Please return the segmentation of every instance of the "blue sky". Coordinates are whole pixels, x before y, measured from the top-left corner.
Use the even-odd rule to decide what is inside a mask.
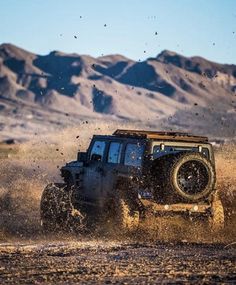
[[[66,52],[73,52],[95,56],[119,53],[136,60],[155,56],[164,49],[172,50],[187,56],[199,55],[220,63],[236,63],[236,0],[138,0],[101,0],[97,1],[88,0],[84,1],[78,0],[0,0],[0,43],[12,43],[39,54],[46,54],[54,49]]]

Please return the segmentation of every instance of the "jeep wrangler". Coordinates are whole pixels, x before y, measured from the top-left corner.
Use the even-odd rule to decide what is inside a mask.
[[[98,225],[109,223],[124,231],[137,229],[140,221],[151,213],[157,216],[170,216],[181,215],[191,220],[198,219],[206,221],[210,228],[215,231],[224,228],[224,210],[220,199],[215,187],[216,179],[214,155],[212,146],[208,141],[207,137],[198,136],[177,132],[142,131],[138,130],[117,130],[111,135],[94,135],[86,152],[79,152],[76,160],[68,163],[60,169],[64,183],[49,184],[43,192],[41,202],[41,220],[44,230],[49,231],[93,229]]]

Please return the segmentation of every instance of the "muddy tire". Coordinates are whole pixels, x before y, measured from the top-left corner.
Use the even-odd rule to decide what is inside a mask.
[[[224,209],[221,201],[219,197],[215,193],[215,195],[212,202],[211,210],[211,214],[209,218],[209,225],[211,230],[215,232],[222,230],[224,227],[224,222],[225,218],[224,213]]]
[[[124,232],[133,231],[137,229],[139,224],[139,211],[137,210],[132,209],[131,205],[129,200],[122,197],[119,197],[116,202],[115,209],[116,209],[115,218],[115,226],[117,226],[120,230]]]
[[[83,224],[83,216],[78,210],[74,208],[71,202],[71,191],[67,191],[64,185],[60,184],[49,184],[44,190],[42,195],[40,207],[41,223],[44,232],[48,233],[63,232],[77,231],[82,228]]]
[[[170,203],[178,201],[189,202],[196,202],[205,198],[213,191],[215,186],[216,176],[214,167],[210,161],[203,155],[199,153],[186,152],[177,155],[166,157],[159,162],[157,161],[155,170],[157,174],[157,189],[156,198],[162,202]]]

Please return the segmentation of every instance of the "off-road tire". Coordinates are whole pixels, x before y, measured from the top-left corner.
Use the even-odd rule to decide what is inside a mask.
[[[130,202],[130,201],[120,196],[116,202],[116,207],[115,226],[117,226],[121,231],[125,231],[125,232],[129,231],[133,231],[137,229],[138,228],[140,215],[138,210],[131,209]]]
[[[67,190],[67,189],[64,185],[54,184],[49,184],[43,192],[40,206],[41,224],[45,233],[76,231],[82,229],[83,223],[83,216],[78,210],[74,208],[71,202],[71,192]]]
[[[160,201],[166,203],[187,202],[196,202],[208,197],[210,193],[214,190],[216,178],[215,169],[211,162],[203,155],[199,153],[188,152],[184,152],[176,155],[170,155],[163,158],[156,162],[155,171],[157,176],[156,181],[156,185],[157,193],[153,195],[155,195],[157,200],[162,200]],[[186,183],[188,183],[188,177],[182,179],[181,179],[180,174],[184,176],[184,167],[188,166],[192,167],[192,173],[197,173],[197,169],[200,174],[197,178],[193,175],[188,176],[191,177],[195,184],[195,190],[194,188],[190,193],[191,185],[190,183],[189,189],[185,190],[185,185],[181,184],[182,180]],[[196,191],[197,187],[199,185],[199,191]],[[201,173],[197,168],[201,169]],[[199,183],[198,182],[196,179],[199,179]]]
[[[217,194],[215,194],[211,205],[211,214],[209,218],[209,225],[211,230],[215,232],[222,230],[224,228],[224,224],[225,218],[223,205],[220,199]]]

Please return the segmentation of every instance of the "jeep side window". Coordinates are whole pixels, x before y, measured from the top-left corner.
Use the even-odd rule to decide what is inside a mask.
[[[111,142],[109,148],[108,156],[107,161],[109,163],[120,163],[121,153],[122,144],[117,142]]]
[[[125,158],[124,163],[125,165],[136,166],[141,166],[141,162],[143,153],[143,146],[137,145],[139,144],[135,144],[129,143],[131,144],[127,144],[125,152]]]
[[[103,141],[95,141],[92,148],[90,155],[90,160],[97,161],[101,161],[103,159],[105,148],[105,142]]]

